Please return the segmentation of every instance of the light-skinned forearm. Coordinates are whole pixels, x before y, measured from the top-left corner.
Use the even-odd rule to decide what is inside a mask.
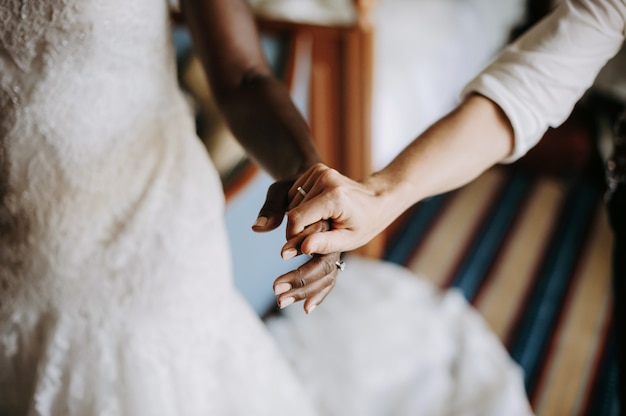
[[[425,198],[457,188],[470,182],[487,169],[502,160],[513,151],[513,130],[506,116],[496,104],[483,96],[471,95],[458,107],[427,130],[408,146],[386,167],[365,180],[365,184],[376,192],[392,220],[415,203]]]
[[[423,199],[461,186],[471,181],[484,171],[510,154],[513,146],[513,130],[508,120],[496,104],[481,96],[473,95],[466,99],[461,105],[422,134],[395,158],[387,167],[373,174],[361,182],[357,182],[322,164],[314,166],[297,179],[289,191],[291,203],[289,208],[286,232],[288,240],[282,250],[283,257],[289,257],[299,250],[308,254],[351,250],[366,243],[383,230],[412,205]],[[307,234],[303,232],[306,227],[321,219],[331,219],[332,227],[329,232]],[[307,190],[307,194],[299,196],[298,186]]]

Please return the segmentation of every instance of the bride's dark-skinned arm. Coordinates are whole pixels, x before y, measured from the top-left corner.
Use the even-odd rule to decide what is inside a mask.
[[[184,18],[192,36],[195,51],[200,57],[217,104],[231,130],[253,160],[273,176],[278,181],[269,188],[266,201],[253,228],[256,232],[274,230],[282,221],[288,204],[287,193],[295,178],[321,159],[312,142],[308,126],[294,105],[284,84],[274,77],[264,55],[251,11],[245,0],[183,0],[181,5]],[[337,273],[335,263],[339,258],[339,252],[327,255],[313,257],[299,268],[276,279],[274,287],[279,305],[284,308],[295,301],[305,300],[304,309],[308,313],[324,299],[334,286]],[[322,231],[327,225],[324,221],[310,228],[310,232]]]

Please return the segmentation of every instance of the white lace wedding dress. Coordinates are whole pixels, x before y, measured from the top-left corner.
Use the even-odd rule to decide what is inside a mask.
[[[0,0],[0,129],[2,173],[0,229],[0,415],[247,415],[308,414],[306,399],[262,324],[233,289],[223,218],[223,199],[220,181],[195,133],[193,119],[177,87],[166,0],[71,0]]]
[[[307,415],[316,413],[352,416],[366,415],[436,414],[443,409],[495,409],[495,415],[502,407],[476,407],[458,392],[457,374],[472,378],[472,373],[462,371],[459,348],[441,348],[465,339],[444,317],[457,315],[438,315],[434,291],[389,277],[384,284],[416,296],[388,296],[380,302],[394,308],[386,312],[368,306],[381,292],[379,279],[391,269],[368,266],[362,269],[382,276],[357,279],[317,310],[307,324],[296,324],[304,316],[299,308],[269,325],[284,351],[280,352],[266,329],[233,288],[223,220],[223,199],[219,179],[195,133],[193,120],[177,86],[166,0],[0,0],[0,415],[96,416]],[[514,409],[526,409],[517,371],[495,340],[490,339],[477,360],[504,370],[478,383],[469,398],[498,403],[513,396]],[[376,332],[389,327],[392,318],[397,331]],[[439,328],[452,337],[434,337]],[[356,260],[351,273],[360,273]],[[435,397],[432,388],[443,385]],[[355,299],[373,300],[360,305]],[[412,311],[418,300],[423,306]]]

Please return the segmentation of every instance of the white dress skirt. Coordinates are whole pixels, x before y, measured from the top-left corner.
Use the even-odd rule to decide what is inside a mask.
[[[285,356],[291,363],[307,391],[324,415],[396,416],[491,415],[532,415],[523,385],[523,374],[482,318],[466,301],[462,294],[455,290],[442,291],[399,265],[352,256],[346,259],[346,270],[340,274],[335,289],[313,313],[306,315],[300,308],[292,306],[268,321],[268,326]]]

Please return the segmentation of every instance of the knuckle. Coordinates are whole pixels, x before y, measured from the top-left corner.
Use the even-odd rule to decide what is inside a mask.
[[[280,185],[279,182],[273,182],[268,188],[268,192],[270,192],[276,189]]]
[[[320,180],[321,180],[326,183],[332,183],[335,176],[336,171],[335,170],[330,168],[326,168],[326,169],[320,172],[319,175]]]
[[[331,273],[327,275],[326,274],[325,281],[326,282],[324,282],[326,286],[334,286],[336,279],[337,273]]]
[[[334,271],[336,271],[336,267],[334,263],[331,259],[327,257],[323,263],[323,272],[326,276],[327,275],[333,274]]]
[[[276,183],[271,184],[268,189],[267,194],[268,197],[273,197],[278,193],[279,193],[281,189],[281,184],[278,182],[274,182]]]
[[[298,282],[299,287],[304,287],[307,285],[308,281],[305,274],[303,273],[301,268],[299,268],[295,271],[297,272],[296,278],[297,284]]]
[[[312,226],[311,225],[312,230],[310,231],[319,232],[324,232],[328,230],[328,228],[327,221],[321,220],[323,221],[319,221]]]
[[[301,219],[301,215],[296,207],[293,209],[289,210],[286,214],[288,221],[293,222],[297,222]]]
[[[290,210],[286,213],[287,220],[287,224],[291,227],[295,227],[299,226],[302,222],[302,214],[297,210],[299,209],[295,208]]]
[[[324,164],[322,162],[318,162],[314,164],[312,168],[312,171],[317,172],[324,172],[324,171],[329,168]]]

